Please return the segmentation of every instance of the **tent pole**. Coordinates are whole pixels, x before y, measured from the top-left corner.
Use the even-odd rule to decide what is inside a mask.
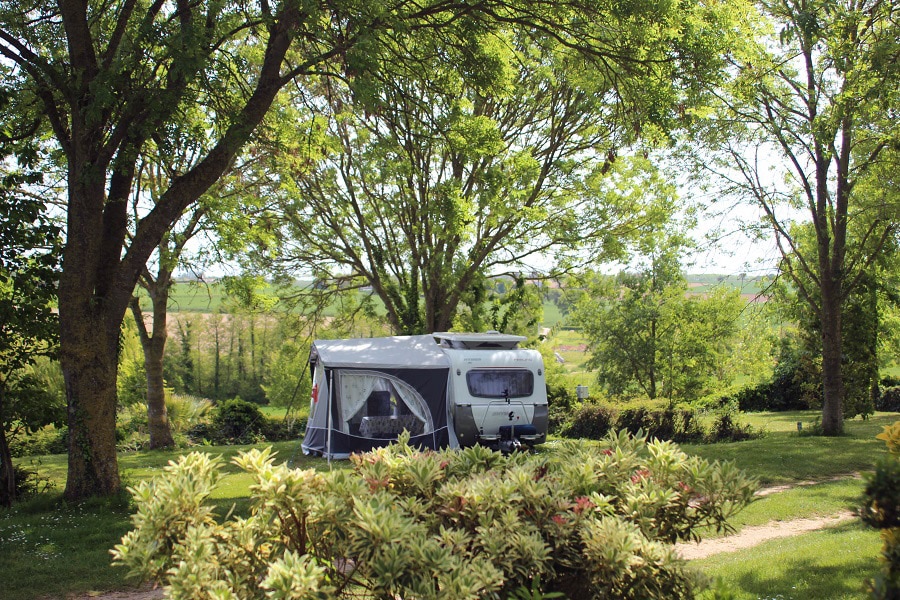
[[[333,370],[328,372],[329,377],[327,410],[327,421],[326,444],[327,461],[330,467],[332,456],[331,448],[332,426],[332,400],[334,393],[334,374]]]

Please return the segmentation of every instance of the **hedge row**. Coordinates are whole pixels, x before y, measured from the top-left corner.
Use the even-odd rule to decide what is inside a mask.
[[[597,402],[588,402],[576,407],[568,420],[557,429],[560,436],[570,438],[602,439],[611,431],[624,430],[634,434],[641,430],[648,438],[673,441],[678,443],[736,441],[757,437],[762,434],[750,426],[739,422],[734,411],[719,411],[708,428],[702,423],[697,410],[691,407],[675,407],[633,406],[623,407]]]

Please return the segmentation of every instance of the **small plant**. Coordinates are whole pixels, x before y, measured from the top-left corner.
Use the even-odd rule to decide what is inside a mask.
[[[884,431],[875,437],[885,441],[889,454],[878,461],[874,473],[867,477],[861,514],[863,521],[880,530],[883,543],[881,573],[870,584],[870,592],[872,597],[878,600],[893,600],[900,597],[900,420],[891,425],[884,427]]]
[[[884,387],[875,402],[875,409],[880,411],[891,412],[900,412],[900,386],[896,386]]]
[[[739,414],[735,411],[725,410],[716,415],[707,435],[707,441],[712,443],[717,442],[730,442],[747,440],[763,435],[754,429],[751,425],[739,422]]]
[[[112,551],[116,564],[127,566],[132,575],[163,581],[171,598],[388,598],[443,599],[593,597],[632,599],[692,598],[700,586],[698,578],[674,553],[674,541],[697,538],[699,528],[728,529],[727,519],[753,499],[755,483],[734,467],[687,456],[673,444],[622,433],[609,435],[599,446],[569,442],[544,453],[502,455],[484,448],[421,452],[409,447],[407,434],[395,445],[352,457],[352,470],[294,470],[274,463],[271,450],[250,450],[232,461],[253,477],[249,517],[216,517],[208,500],[221,475],[221,461],[195,452],[168,466],[163,476],[132,488],[137,510],[132,520],[134,527]]]

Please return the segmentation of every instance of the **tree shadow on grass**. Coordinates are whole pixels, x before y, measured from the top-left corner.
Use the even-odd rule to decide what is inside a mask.
[[[830,528],[805,536],[806,543],[792,545],[795,553],[780,560],[781,567],[774,576],[770,570],[764,573],[750,571],[741,574],[731,580],[738,588],[751,597],[762,599],[804,600],[820,600],[852,598],[867,598],[865,583],[876,575],[879,567],[877,557],[872,555],[868,550],[838,538],[852,536],[866,530],[857,522]],[[804,548],[810,550],[821,544],[833,549],[832,553],[810,551],[809,555],[804,555]]]

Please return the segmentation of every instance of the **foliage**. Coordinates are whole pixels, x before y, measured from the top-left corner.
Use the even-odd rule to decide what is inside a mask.
[[[668,185],[646,158],[618,158],[618,151],[642,138],[650,146],[660,143],[682,120],[685,105],[694,101],[689,87],[718,73],[720,57],[709,51],[715,46],[726,52],[731,13],[695,11],[696,5],[644,5],[624,13],[595,3],[591,22],[602,22],[587,58],[573,56],[572,45],[545,31],[512,28],[470,36],[465,60],[477,57],[479,76],[447,68],[449,50],[435,48],[435,40],[419,35],[400,42],[419,57],[416,63],[399,65],[392,77],[372,78],[364,88],[357,82],[324,81],[321,102],[313,103],[304,92],[292,108],[302,127],[282,128],[277,150],[268,152],[279,176],[260,183],[274,186],[281,205],[265,216],[259,242],[261,259],[312,270],[321,285],[308,290],[311,296],[342,294],[348,288],[366,288],[384,304],[387,320],[396,333],[422,333],[449,329],[459,308],[473,311],[477,322],[488,274],[513,275],[527,269],[529,259],[552,253],[563,266],[620,258],[635,232],[659,224],[675,209],[668,199],[645,194],[646,188]],[[679,51],[667,51],[687,40],[674,32],[684,27],[692,29],[691,53],[701,52],[700,62],[686,65]],[[627,36],[627,50],[613,51],[623,40]],[[657,18],[671,25],[659,29]]]
[[[893,248],[885,248],[877,264],[857,277],[856,287],[842,300],[842,365],[845,394],[842,413],[846,419],[857,415],[868,416],[873,412],[878,393],[878,368],[892,353],[892,348],[884,343],[891,338],[882,315],[897,303],[896,276],[883,267],[893,252]],[[791,285],[776,285],[774,289],[773,304],[781,318],[797,322],[797,333],[785,339],[782,354],[788,345],[793,346],[791,360],[795,363],[794,383],[803,389],[799,392],[806,396],[810,407],[821,407],[823,399],[822,378],[822,322],[807,302],[802,302],[796,287]],[[804,242],[803,250],[811,253],[809,235],[795,234],[799,243]],[[798,273],[795,278],[805,276]]]
[[[15,475],[14,479],[16,486],[16,491],[15,496],[18,501],[24,501],[41,494],[47,493],[52,487],[51,481],[46,477],[41,476],[37,470],[17,464],[14,467]]]
[[[884,431],[875,437],[884,440],[889,454],[879,460],[874,473],[867,476],[861,513],[861,517],[867,524],[880,530],[883,544],[881,574],[869,585],[872,597],[881,600],[897,598],[900,594],[900,420],[882,429]]]
[[[879,395],[875,402],[875,409],[881,411],[896,412],[900,412],[900,386],[882,388]]]
[[[353,458],[353,472],[338,470],[320,473],[274,465],[270,450],[242,453],[233,461],[254,478],[250,517],[217,519],[208,500],[222,474],[220,461],[195,453],[167,466],[163,475],[132,488],[137,508],[132,529],[113,550],[116,562],[129,568],[131,574],[165,581],[173,598],[222,597],[302,597],[504,598],[522,594],[522,588],[538,593],[563,592],[567,597],[692,598],[698,584],[669,544],[696,537],[699,526],[727,527],[727,519],[752,499],[754,483],[733,467],[688,457],[672,444],[622,434],[608,437],[599,449],[572,443],[546,455],[516,454],[505,456],[480,447],[444,452],[416,452],[405,441]]]
[[[170,390],[166,390],[165,400],[171,428],[176,446],[185,447],[191,445],[192,441],[188,434],[196,428],[209,422],[208,414],[211,412],[212,404],[209,400],[174,393]],[[120,451],[150,449],[150,429],[146,406],[141,402],[121,407],[117,413],[117,446]]]
[[[57,317],[53,310],[56,293],[57,268],[59,260],[59,226],[52,221],[42,201],[26,192],[27,186],[38,184],[41,175],[10,170],[5,143],[0,149],[0,505],[10,506],[15,499],[18,487],[10,449],[10,438],[23,431],[37,429],[59,419],[59,406],[54,404],[52,390],[41,390],[41,381],[26,369],[39,357],[53,355],[58,342]],[[29,153],[22,151],[18,157],[27,163]],[[0,96],[0,110],[5,101]]]
[[[262,385],[269,405],[288,408],[295,407],[306,407],[311,393],[311,378],[307,376],[309,349],[309,343],[298,344],[287,340],[277,348],[274,359],[269,362],[268,372]]]
[[[229,308],[223,306],[210,314],[179,313],[174,320],[176,327],[172,345],[168,343],[164,363],[165,380],[176,392],[222,401],[236,397],[259,404],[270,404],[276,406],[304,406],[309,400],[309,376],[304,376],[309,345],[305,340],[315,323],[304,316],[274,312],[267,314],[255,314]],[[330,329],[320,328],[319,335],[329,335]]]
[[[233,443],[250,443],[263,434],[266,420],[258,405],[236,398],[219,403],[213,410],[211,424],[219,439],[229,440]]]
[[[748,424],[741,423],[737,412],[733,407],[726,405],[713,409],[713,419],[707,428],[704,424],[699,410],[687,405],[673,406],[659,402],[635,401],[625,405],[591,401],[579,404],[559,429],[559,436],[570,438],[601,439],[612,431],[623,430],[632,433],[645,435],[649,438],[685,443],[737,441],[759,437],[762,433]]]
[[[590,277],[572,319],[584,328],[591,356],[586,366],[596,369],[598,382],[613,396],[644,395],[652,399],[659,397],[674,400],[692,400],[709,392],[726,374],[720,370],[737,336],[739,316],[744,304],[737,290],[716,289],[705,297],[686,296],[686,283],[678,262],[681,246],[677,238],[651,243],[649,265],[637,273],[623,272],[613,279],[600,276]]]
[[[725,410],[717,413],[706,437],[707,442],[730,442],[741,441],[760,436],[749,424],[741,424],[739,421],[739,412],[731,410]]]
[[[147,384],[146,371],[143,358],[131,359],[125,358],[120,364],[117,379],[117,397],[121,406],[127,406],[140,405],[146,407]]]
[[[24,435],[15,438],[10,445],[12,457],[20,457],[55,454],[65,454],[68,449],[68,430],[66,426],[58,427],[49,425]]]
[[[692,405],[702,409],[732,409],[746,412],[803,410],[821,406],[821,384],[811,372],[809,358],[793,344],[791,336],[784,336],[781,340],[781,350],[770,379],[758,383],[741,386],[733,386],[694,401]]]
[[[533,338],[543,318],[543,304],[539,288],[540,282],[527,281],[521,274],[508,279],[476,277],[477,281],[471,285],[468,291],[461,296],[461,304],[453,319],[453,330],[462,331],[486,331],[491,330]]]
[[[579,404],[570,414],[559,430],[559,435],[566,438],[585,439],[601,439],[614,430],[617,416],[616,410],[605,404],[590,402]]]

